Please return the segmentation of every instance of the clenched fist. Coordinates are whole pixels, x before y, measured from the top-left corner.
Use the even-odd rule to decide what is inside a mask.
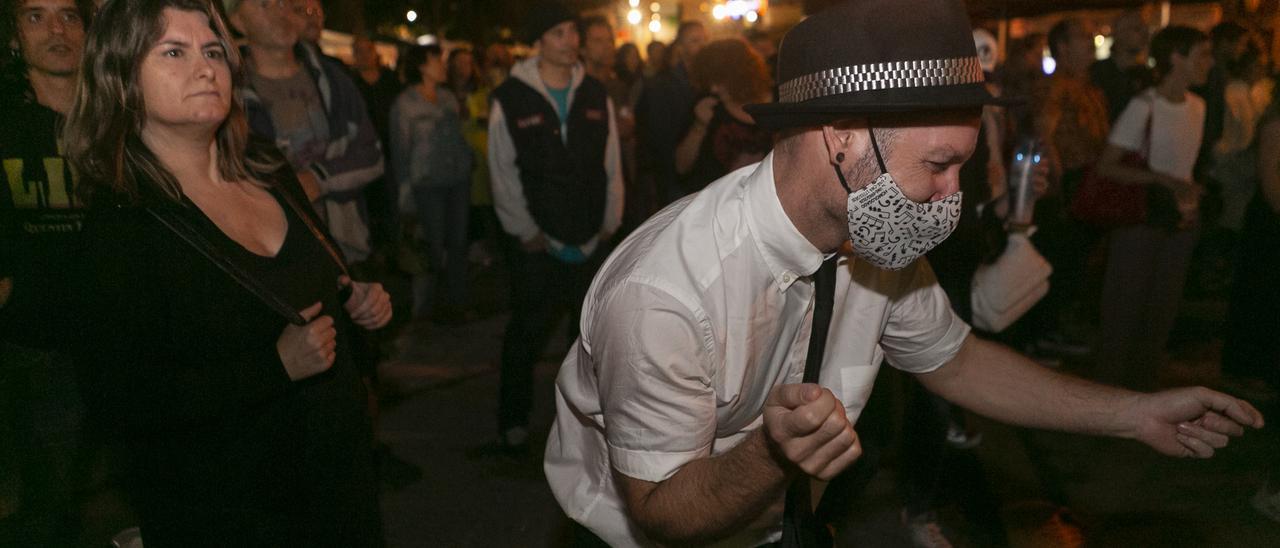
[[[778,454],[814,478],[828,481],[855,461],[861,454],[861,446],[841,402],[827,389],[815,384],[788,384],[775,387],[766,401],[764,411],[764,429],[768,440]]]
[[[308,323],[301,326],[292,325],[286,326],[277,342],[277,351],[291,380],[296,381],[308,378],[328,370],[334,363],[336,355],[336,332],[333,319],[328,316],[317,316],[322,308],[322,303],[316,303],[299,313]]]

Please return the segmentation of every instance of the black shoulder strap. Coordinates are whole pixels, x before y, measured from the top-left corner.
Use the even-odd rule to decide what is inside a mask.
[[[190,245],[247,290],[294,325],[303,325],[307,323],[301,315],[281,298],[225,255],[176,212],[168,208],[147,207],[146,210],[160,222]]]
[[[344,275],[350,277],[345,258],[338,247],[319,226],[318,220],[314,216],[314,211],[307,207],[303,207],[299,200],[287,183],[278,186],[279,191],[285,202],[303,222],[315,238],[320,242]]]

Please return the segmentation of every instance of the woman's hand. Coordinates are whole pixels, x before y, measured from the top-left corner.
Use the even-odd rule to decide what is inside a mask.
[[[344,305],[353,322],[367,330],[375,330],[383,327],[392,319],[392,307],[389,295],[379,283],[354,282],[348,276],[341,276],[338,283],[344,286],[348,284],[352,286],[351,296]]]
[[[708,125],[713,118],[715,106],[719,103],[719,99],[714,96],[709,96],[702,99],[695,105],[694,112],[695,120],[703,126]]]
[[[334,363],[336,352],[336,331],[332,317],[326,316],[317,316],[322,308],[322,304],[318,302],[299,313],[308,323],[302,326],[290,325],[285,328],[277,342],[277,350],[285,369],[291,380],[296,381],[308,378],[328,370]]]

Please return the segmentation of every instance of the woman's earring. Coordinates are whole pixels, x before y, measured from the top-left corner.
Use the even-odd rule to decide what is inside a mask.
[[[841,164],[844,162],[845,156],[843,152],[837,153],[836,160],[837,164]]]

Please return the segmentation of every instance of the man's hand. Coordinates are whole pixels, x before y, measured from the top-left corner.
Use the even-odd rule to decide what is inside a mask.
[[[544,253],[548,248],[548,242],[544,233],[540,232],[538,234],[528,240],[520,242],[524,252],[529,254]]]
[[[811,476],[827,482],[855,461],[862,452],[857,436],[848,420],[843,404],[828,390],[815,384],[789,384],[775,387],[766,401],[764,411],[764,428],[767,439],[778,454]]]
[[[344,307],[355,324],[367,330],[375,330],[383,327],[392,319],[392,307],[389,295],[380,283],[373,283],[355,282],[346,276],[339,277],[339,285],[351,284],[352,292]]]
[[[309,200],[314,202],[320,198],[322,194],[322,190],[320,186],[317,178],[314,173],[307,169],[303,169],[297,173],[300,184]]]
[[[1264,421],[1261,413],[1245,401],[1201,387],[1192,387],[1140,395],[1130,409],[1135,438],[1164,454],[1172,456],[1210,458],[1216,450],[1226,446],[1230,437],[1242,435],[1245,427],[1262,428]]]
[[[12,292],[13,284],[12,278],[5,277],[7,278],[0,278],[0,308],[3,308],[6,304]]]

